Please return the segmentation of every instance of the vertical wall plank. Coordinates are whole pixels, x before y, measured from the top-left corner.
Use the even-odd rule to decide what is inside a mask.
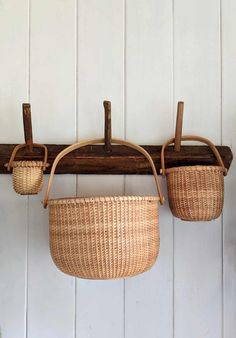
[[[235,158],[225,182],[225,205],[223,218],[224,232],[224,249],[223,253],[224,271],[224,338],[232,338],[235,336],[236,328],[236,249],[236,232],[235,221],[236,217],[235,204],[236,195],[235,191],[236,181],[236,173]],[[231,146],[235,157],[236,141],[236,100],[235,96],[236,74],[236,66],[235,62],[236,56],[236,47],[234,39],[236,26],[235,18],[236,4],[234,0],[224,0],[222,3],[222,76],[223,82],[222,101],[223,105],[222,130],[223,134],[222,143]]]
[[[126,61],[126,102],[127,114],[126,135],[127,139],[140,143],[161,143],[172,134],[173,127],[172,96],[172,2],[159,0],[138,1],[127,0],[127,11],[126,16],[127,20]],[[152,270],[144,274],[125,281],[125,334],[126,338],[157,337],[173,337],[173,256],[173,236],[172,217],[165,206],[160,208],[161,249],[159,258]],[[156,194],[153,177],[130,177],[126,178],[126,194],[143,195]]]
[[[76,8],[74,0],[66,1],[31,1],[30,76],[30,95],[32,106],[34,137],[35,141],[49,143],[55,142],[68,143],[74,142],[76,138],[76,104],[75,97],[76,43]],[[75,280],[59,271],[54,265],[50,256],[48,238],[48,211],[43,209],[41,203],[44,194],[30,197],[29,212],[29,249],[28,288],[28,338],[35,338],[43,337],[48,338],[74,338],[75,314],[74,308],[75,298]],[[54,180],[52,196],[73,196],[75,192],[76,176],[59,176]]]
[[[103,99],[112,100],[112,127],[114,136],[123,137],[124,130],[123,90],[123,75],[124,71],[123,52],[123,30],[124,10],[122,1],[110,0],[104,0],[98,1],[91,0],[87,1],[79,1],[78,12],[78,124],[78,133],[79,139],[98,136],[103,137],[104,124]],[[98,337],[108,338],[112,337],[117,338],[123,337],[123,280],[102,282],[94,281],[88,281],[77,279],[77,337],[89,338]],[[123,194],[123,176],[115,177],[78,176],[78,194],[91,196]]]
[[[174,57],[174,77],[175,99],[181,99],[185,101],[185,109],[184,132],[189,133],[200,134],[209,138],[214,142],[221,143],[221,100],[220,77],[220,3],[212,0],[203,1],[195,0],[190,2],[186,0],[175,2],[174,11],[174,44],[175,48]],[[188,337],[197,338],[201,337],[218,338],[222,337],[222,238],[221,218],[215,221],[202,223],[194,223],[175,220],[175,286],[174,299],[175,311],[174,332],[176,338]]]
[[[23,197],[17,196],[13,190],[12,185],[11,177],[1,176],[0,181],[1,190],[0,199],[0,277],[0,336],[6,338],[21,338],[25,337],[25,304],[26,262],[27,222],[27,200]],[[21,103],[27,99],[28,59],[28,1],[0,1],[0,43],[1,47],[0,60],[0,108],[1,118],[0,125],[1,129],[0,136],[0,142],[23,142],[23,128],[21,114]]]
[[[183,0],[175,2],[174,9],[174,60],[175,100],[185,100],[184,131],[189,134],[193,133],[205,135],[215,142],[220,142],[221,127],[220,102],[221,104],[220,72],[221,74],[220,63],[220,2],[213,0],[195,0],[191,1]],[[209,129],[209,122],[211,127]]]

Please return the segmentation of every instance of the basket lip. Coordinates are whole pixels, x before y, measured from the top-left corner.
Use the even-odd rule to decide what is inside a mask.
[[[22,167],[23,168],[42,168],[44,166],[44,162],[42,161],[13,161],[12,166],[14,168]],[[47,162],[46,166],[50,165]]]
[[[122,201],[120,202],[127,201],[158,201],[161,199],[157,196],[137,196],[130,195],[128,196],[106,196],[86,197],[74,197],[60,198],[52,199],[48,200],[48,205],[63,204],[77,204],[81,203],[83,204],[87,203],[106,202],[113,202]]]
[[[175,172],[181,172],[186,171],[184,172],[195,171],[213,171],[224,172],[224,170],[221,166],[215,165],[210,165],[212,166],[206,165],[193,165],[191,166],[181,166],[169,168],[165,170],[166,174],[172,173]]]

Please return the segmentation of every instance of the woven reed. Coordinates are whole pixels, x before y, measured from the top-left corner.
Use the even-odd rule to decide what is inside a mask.
[[[167,185],[168,193],[169,205],[173,215],[184,220],[191,221],[208,221],[219,217],[222,211],[224,198],[224,181],[222,168],[218,166],[194,166],[190,167],[179,167],[166,170]]]
[[[158,256],[160,244],[160,237],[158,219],[158,198],[150,197],[124,197],[77,198],[53,200],[49,201],[50,247],[52,258],[59,269],[68,274],[82,278],[93,279],[111,279],[137,275],[151,268]]]
[[[162,174],[166,175],[169,205],[174,216],[186,221],[209,221],[218,218],[222,211],[224,200],[224,180],[223,176],[226,172],[223,162],[216,148],[209,140],[196,136],[183,136],[181,140],[197,140],[208,144],[213,151],[219,163],[219,166],[206,166],[202,165],[177,167],[173,168],[165,169],[164,158],[164,151],[166,146],[174,142],[174,139],[170,139],[163,145],[161,154],[162,168]]]
[[[88,279],[110,279],[130,277],[150,269],[158,256],[160,244],[160,236],[158,220],[158,201],[163,203],[164,199],[161,193],[154,164],[149,154],[141,147],[122,140],[112,139],[112,143],[127,145],[139,151],[146,156],[153,170],[159,197],[139,196],[131,196],[79,198],[48,199],[54,173],[59,160],[69,152],[84,146],[103,142],[103,139],[85,141],[71,146],[59,153],[53,164],[44,201],[44,206],[49,205],[50,243],[50,249],[53,260],[59,269],[70,275]]]
[[[30,195],[39,193],[41,191],[43,183],[43,172],[46,168],[48,166],[47,161],[48,152],[46,146],[41,144],[35,144],[34,142],[33,147],[41,148],[44,149],[44,161],[14,161],[16,155],[19,150],[24,148],[28,145],[24,144],[18,145],[14,148],[9,161],[6,165],[8,171],[12,169],[13,183],[13,187],[15,191],[19,194],[24,195]]]
[[[13,187],[15,191],[19,194],[23,195],[27,195],[36,194],[40,192],[42,188],[43,184],[43,169],[44,163],[41,161],[14,161],[12,166],[13,168],[12,175],[13,173]]]

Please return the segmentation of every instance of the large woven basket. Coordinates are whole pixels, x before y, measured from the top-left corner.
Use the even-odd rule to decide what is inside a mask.
[[[7,169],[10,171],[12,167],[13,183],[13,187],[15,191],[19,194],[24,195],[31,195],[39,193],[41,191],[43,183],[43,172],[46,168],[48,166],[47,161],[47,153],[48,155],[47,149],[45,145],[37,144],[33,144],[33,147],[38,147],[43,148],[45,152],[44,157],[44,161],[14,161],[16,155],[18,151],[26,146],[26,144],[21,145],[17,145],[14,149],[11,156],[9,163],[7,165]]]
[[[150,155],[141,147],[125,141],[113,139],[113,143],[125,145],[141,152],[148,160],[152,168],[158,192],[159,197],[139,196],[120,196],[102,197],[82,198],[78,197],[72,198],[48,199],[55,170],[58,163],[65,155],[74,150],[84,146],[105,142],[101,138],[82,142],[70,146],[58,154],[53,164],[44,201],[44,207],[49,206],[50,242],[51,255],[58,268],[67,274],[88,279],[109,279],[122,278],[136,275],[150,269],[156,260],[159,252],[160,240],[158,217],[158,200],[162,204],[164,200],[161,194],[155,167]]]
[[[224,197],[224,180],[223,175],[227,175],[227,171],[219,153],[213,143],[204,138],[196,136],[183,136],[180,140],[187,141],[199,141],[209,145],[216,157],[219,165],[211,166],[207,165],[185,166],[165,169],[165,165],[164,152],[166,147],[174,142],[174,138],[170,139],[163,145],[161,153],[162,175],[166,175],[169,204],[171,210],[174,216],[183,220],[190,221],[207,221],[218,218],[222,212]]]

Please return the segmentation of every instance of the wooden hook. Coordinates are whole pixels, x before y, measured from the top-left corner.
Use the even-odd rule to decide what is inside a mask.
[[[23,114],[24,134],[25,138],[25,142],[27,146],[28,151],[32,152],[33,150],[33,136],[32,129],[31,112],[31,108],[29,103],[24,103],[22,104]]]
[[[104,101],[103,104],[105,112],[105,148],[107,152],[110,152],[112,150],[111,145],[112,132],[111,129],[111,102],[109,101]]]
[[[175,137],[174,150],[178,152],[180,151],[181,147],[182,128],[183,124],[183,118],[184,106],[184,102],[178,102],[177,111],[176,124]]]

